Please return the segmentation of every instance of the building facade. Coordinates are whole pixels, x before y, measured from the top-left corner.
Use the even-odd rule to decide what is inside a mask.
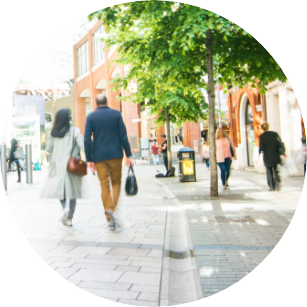
[[[70,94],[66,96],[62,97],[59,93],[55,92],[51,92],[51,100],[45,102],[45,130],[41,137],[41,142],[42,144],[46,144],[48,136],[53,126],[55,119],[56,113],[61,109],[66,109],[69,111],[71,119],[71,123],[74,127],[75,123],[75,113],[74,106],[75,108],[74,99],[74,86],[70,86]]]
[[[304,135],[302,116],[297,100],[289,82],[283,83],[277,80],[269,84],[265,95],[261,95],[258,88],[252,88],[248,85],[243,88],[239,89],[233,87],[229,91],[228,101],[230,130],[230,134],[236,147],[237,155],[237,160],[233,162],[233,169],[249,169],[258,172],[266,172],[263,164],[257,163],[259,155],[259,136],[263,133],[260,126],[262,122],[267,121],[270,126],[270,130],[275,131],[279,134],[285,144],[287,156],[295,160],[297,158],[302,145],[301,139]],[[302,166],[300,166],[300,174],[303,174]]]
[[[116,47],[104,50],[104,43],[99,39],[105,36],[105,28],[101,22],[97,22],[79,42],[73,46],[74,64],[75,123],[84,134],[86,116],[96,108],[95,101],[95,96],[101,93],[107,95],[109,106],[121,112],[125,124],[127,128],[128,137],[133,151],[136,157],[140,156],[140,138],[157,139],[158,143],[162,143],[161,135],[166,134],[166,130],[164,126],[160,127],[155,127],[155,120],[156,116],[150,115],[145,103],[140,105],[135,105],[128,101],[122,102],[117,98],[120,96],[125,96],[137,91],[137,83],[131,83],[128,91],[121,89],[115,92],[112,91],[112,87],[109,83],[117,76],[123,77],[128,71],[129,67],[119,67],[115,62],[117,55]],[[185,146],[195,149],[198,159],[200,159],[201,147],[200,126],[200,122],[196,123],[190,122],[179,127],[174,123],[171,124],[171,128],[172,150],[175,155],[180,148]],[[180,138],[176,137],[179,133],[182,137]]]

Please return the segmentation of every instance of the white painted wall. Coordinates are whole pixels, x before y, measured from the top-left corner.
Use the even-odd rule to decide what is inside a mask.
[[[281,134],[280,119],[280,115],[279,100],[278,93],[274,94],[270,92],[267,92],[266,96],[267,122],[268,122],[270,126],[270,130],[278,133]]]

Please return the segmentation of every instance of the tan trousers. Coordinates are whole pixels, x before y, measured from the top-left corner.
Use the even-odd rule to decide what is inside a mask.
[[[104,207],[107,220],[109,222],[113,220],[112,211],[113,213],[116,209],[120,192],[121,185],[122,167],[122,159],[111,159],[109,160],[103,161],[96,163],[97,172],[101,187],[101,196]],[[110,189],[110,179],[112,186],[112,196]]]

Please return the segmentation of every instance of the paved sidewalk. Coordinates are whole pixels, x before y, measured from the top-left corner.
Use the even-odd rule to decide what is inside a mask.
[[[78,201],[72,228],[64,226],[59,222],[61,206],[58,200],[41,199],[38,197],[47,171],[34,172],[34,185],[26,185],[24,172],[21,185],[16,183],[16,173],[10,173],[8,177],[8,199],[14,214],[22,231],[32,246],[52,268],[69,281],[81,288],[98,296],[127,304],[147,306],[170,305],[187,302],[214,294],[228,287],[241,279],[254,269],[268,255],[278,242],[289,225],[299,200],[303,185],[303,177],[285,179],[281,192],[268,193],[265,174],[242,171],[232,171],[229,190],[220,190],[219,198],[209,198],[210,180],[209,173],[203,164],[197,164],[197,183],[180,183],[178,177],[172,178],[154,179],[157,169],[163,171],[165,166],[136,166],[135,170],[139,187],[139,195],[127,198],[122,189],[117,215],[120,226],[116,232],[108,230],[100,198],[100,189],[97,177],[90,174],[84,178],[84,199]],[[123,183],[126,176],[127,168],[123,172]]]
[[[232,171],[228,190],[223,190],[219,179],[220,190],[218,198],[210,198],[210,179],[209,174],[204,165],[197,165],[197,183],[179,183],[177,178],[171,178],[164,181],[184,207],[186,211],[205,298],[227,288],[244,277],[266,258],[279,241],[288,227],[299,201],[303,185],[304,177],[297,177],[283,179],[283,184],[280,192],[268,192],[266,180],[266,175],[247,171]]]
[[[9,177],[8,199],[18,224],[31,245],[48,264],[57,272],[69,281],[81,288],[98,296],[123,303],[146,306],[158,306],[159,298],[166,214],[166,207],[163,201],[157,184],[152,181],[146,172],[142,174],[139,167],[136,171],[140,193],[136,196],[128,198],[122,191],[118,207],[117,216],[120,226],[116,231],[108,230],[100,197],[100,188],[97,176],[89,175],[85,177],[83,187],[85,199],[78,200],[72,227],[67,227],[58,222],[61,215],[61,207],[59,201],[55,200],[42,199],[38,197],[46,175],[46,171],[33,173],[35,183],[31,185],[25,184],[25,173],[23,173],[23,183],[19,184],[15,183],[16,174],[10,172]],[[125,179],[127,170],[123,170],[123,179]]]

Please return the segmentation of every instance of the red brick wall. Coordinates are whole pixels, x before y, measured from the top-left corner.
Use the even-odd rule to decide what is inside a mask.
[[[75,91],[75,125],[80,128],[81,131],[84,135],[85,123],[86,119],[85,114],[85,98],[80,98],[81,92],[87,88],[90,92],[91,109],[96,109],[95,96],[103,91],[100,89],[96,89],[97,83],[103,78],[106,82],[106,93],[110,107],[120,110],[120,101],[116,98],[121,92],[120,90],[112,93],[109,83],[111,79],[111,75],[117,64],[111,62],[116,59],[117,52],[114,52],[108,60],[108,50],[105,51],[105,63],[99,67],[94,71],[92,71],[93,63],[93,47],[92,36],[101,24],[101,22],[97,22],[94,26],[74,47],[74,69]],[[138,147],[139,146],[140,130],[140,124],[136,123],[132,123],[132,119],[137,119],[139,114],[139,106],[132,104],[128,101],[122,103],[122,116],[127,128],[128,137],[131,135],[136,135]],[[89,74],[90,75],[77,82],[77,50],[87,39],[89,43]],[[189,123],[184,125],[184,144],[189,147],[194,148],[193,140],[197,140],[198,144],[198,150],[197,155],[200,151],[200,131],[198,123]],[[164,125],[157,129],[157,138],[158,144],[162,144],[163,140],[160,135],[165,134]],[[121,76],[124,76],[124,68],[121,66]],[[122,94],[125,95],[128,93],[122,90]],[[111,63],[111,67],[107,66]]]
[[[189,147],[194,150],[194,141],[197,141],[198,151],[194,153],[196,154],[200,154],[201,150],[200,137],[200,129],[199,122],[196,123],[192,122],[187,122],[187,123],[183,125],[184,142],[184,146],[187,147]]]

